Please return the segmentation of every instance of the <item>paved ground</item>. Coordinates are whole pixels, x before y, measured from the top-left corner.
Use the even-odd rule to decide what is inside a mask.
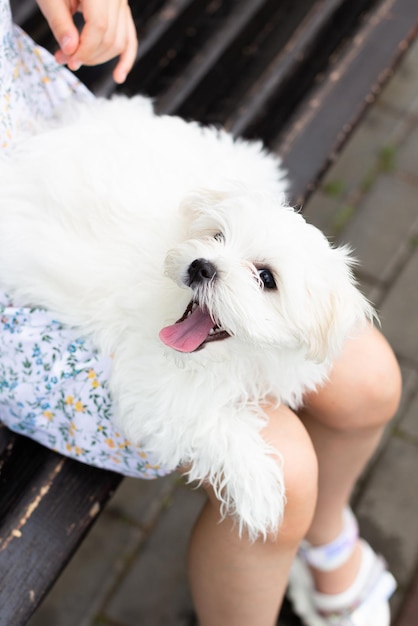
[[[403,370],[404,392],[401,407],[382,444],[363,477],[356,492],[354,503],[364,536],[386,557],[400,585],[392,603],[398,626],[418,626],[418,287],[418,48],[416,44],[358,130],[329,174],[323,186],[306,208],[307,217],[339,241],[349,241],[362,261],[360,276],[364,289],[378,307],[384,331],[395,349]],[[156,482],[125,480],[121,488],[29,626],[190,626],[192,609],[186,580],[185,559],[188,534],[203,501],[202,493],[187,488],[175,476]],[[281,626],[297,623],[284,608],[280,621]]]

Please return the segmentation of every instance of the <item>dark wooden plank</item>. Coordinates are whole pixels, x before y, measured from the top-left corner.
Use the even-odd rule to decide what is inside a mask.
[[[345,44],[349,43],[356,32],[357,26],[366,12],[371,15],[377,0],[357,0],[339,2],[330,0],[318,0],[309,3],[309,12],[299,24],[295,24],[284,47],[278,51],[276,58],[265,68],[260,63],[258,75],[254,76],[247,92],[224,123],[236,134],[261,138],[268,144],[286,127],[295,110],[326,73],[332,59]]]
[[[0,471],[4,463],[3,455],[7,455],[7,450],[13,440],[13,434],[4,426],[0,423]]]
[[[0,434],[2,442],[5,442],[3,448],[0,452],[0,462],[1,466],[0,477],[0,538],[2,535],[1,527],[10,510],[17,506],[22,493],[27,489],[28,485],[43,465],[44,461],[45,450],[29,441],[9,431],[2,425]]]
[[[174,113],[186,118],[194,118],[206,123],[224,124],[229,115],[237,109],[246,93],[274,59],[285,50],[289,39],[310,10],[313,0],[302,0],[296,3],[291,0],[284,0],[278,4],[275,0],[268,0],[262,3],[251,3],[247,5],[248,15],[243,17],[240,5],[236,8],[222,26],[222,41],[218,37],[218,33],[214,33],[207,43],[196,51],[194,60],[184,71],[185,76],[192,76],[194,80],[184,97],[175,93],[176,85],[182,92],[183,80],[173,79],[174,83],[170,90],[158,95],[157,104],[165,112]],[[206,63],[206,72],[199,72],[199,63]],[[211,63],[211,59],[216,59],[216,63]]]
[[[27,439],[16,437],[13,449],[9,448],[9,454],[5,461],[0,475],[1,481],[2,505],[0,515],[0,623],[9,626],[17,626],[26,622],[72,555],[82,539],[96,519],[108,499],[121,481],[121,475],[96,469],[60,456]],[[21,475],[21,463],[28,463],[30,470]],[[12,490],[15,496],[10,496]]]
[[[316,42],[323,38],[321,34],[345,0],[325,0],[325,2],[315,2],[280,54],[268,66],[265,72],[253,82],[249,91],[241,101],[234,112],[224,123],[225,127],[236,136],[242,135],[249,132],[249,128],[254,124],[254,118],[259,112],[264,110],[271,98],[284,88],[293,77],[298,74],[302,65],[308,61],[315,52]]]
[[[270,142],[270,147],[280,154],[292,181],[292,202],[300,206],[316,187],[321,177],[334,159],[367,108],[375,99],[412,42],[418,36],[418,2],[414,0],[384,0],[367,20],[343,53],[334,60],[318,85],[295,111],[292,119],[278,138]]]
[[[136,64],[124,84],[116,91],[130,95],[145,93],[153,97],[164,93],[183,72],[211,35],[230,14],[241,0],[192,0],[188,2],[166,2],[154,20],[144,26],[144,36],[139,35],[140,42]]]
[[[168,114],[179,111],[196,88],[208,75],[221,60],[226,51],[235,44],[242,31],[255,19],[257,12],[265,5],[265,0],[241,0],[239,7],[222,22],[217,30],[213,32],[209,41],[200,49],[198,54],[194,56],[188,66],[169,88],[158,100],[158,111]]]

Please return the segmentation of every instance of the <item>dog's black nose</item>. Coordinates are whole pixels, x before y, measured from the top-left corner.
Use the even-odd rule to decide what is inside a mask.
[[[209,281],[213,279],[216,275],[217,271],[215,265],[211,262],[205,259],[201,258],[195,260],[189,265],[188,270],[188,285],[191,286],[201,284]]]

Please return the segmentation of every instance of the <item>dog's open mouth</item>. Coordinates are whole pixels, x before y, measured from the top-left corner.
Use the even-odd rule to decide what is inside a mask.
[[[187,307],[183,315],[175,324],[166,327],[161,330],[159,335],[164,344],[178,351],[189,353],[203,348],[206,343],[225,339],[230,336],[228,332],[219,327],[212,319],[207,311],[201,308],[197,303],[192,300]]]

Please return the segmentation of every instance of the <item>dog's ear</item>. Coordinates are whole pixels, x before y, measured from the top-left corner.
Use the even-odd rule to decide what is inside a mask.
[[[332,358],[341,351],[344,342],[347,337],[347,333],[355,326],[362,324],[366,319],[363,308],[360,303],[357,312],[352,311],[351,317],[351,321],[348,320],[347,311],[347,306],[352,307],[349,303],[344,304],[336,294],[331,293],[327,302],[318,303],[315,297],[316,302],[312,302],[312,311],[315,311],[312,316],[311,321],[311,326],[304,338],[306,344],[308,349],[307,353],[307,357],[315,362],[321,363],[328,358]]]
[[[345,276],[341,275],[341,280],[337,281],[327,290],[321,290],[307,291],[307,303],[309,308],[308,325],[303,329],[304,343],[307,347],[307,357],[316,362],[322,362],[327,359],[333,359],[340,353],[346,340],[355,333],[365,326],[367,321],[372,322],[377,319],[376,313],[371,305],[357,287],[350,268],[351,260],[347,262]]]
[[[206,212],[211,207],[221,202],[227,197],[228,193],[225,191],[206,189],[199,189],[188,194],[180,204],[180,209],[183,215],[192,219],[203,212]]]
[[[213,231],[214,226],[211,217],[213,213],[212,209],[222,202],[228,196],[227,192],[223,191],[204,189],[199,189],[187,195],[180,205],[180,211],[187,224],[188,228],[189,234],[193,235],[197,233],[204,233],[206,229],[209,232]]]

